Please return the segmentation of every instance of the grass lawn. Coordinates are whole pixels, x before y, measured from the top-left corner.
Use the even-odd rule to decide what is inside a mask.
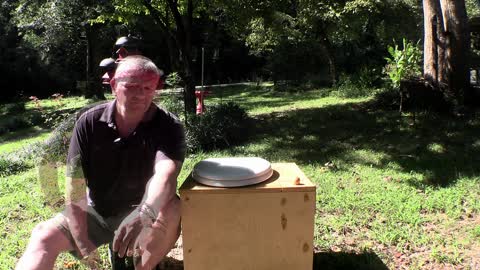
[[[219,102],[236,101],[256,119],[255,131],[247,143],[224,150],[193,154],[187,158],[179,179],[180,185],[198,160],[215,156],[259,156],[274,162],[295,162],[317,186],[317,203],[315,223],[315,264],[320,269],[480,269],[480,168],[480,119],[476,116],[469,116],[462,119],[428,113],[417,113],[414,123],[412,115],[380,109],[373,105],[372,98],[351,99],[328,94],[327,88],[295,93],[272,91],[271,87],[237,86],[213,90],[215,94],[207,98],[206,107]],[[0,178],[0,269],[11,269],[25,247],[30,231],[36,223],[49,217],[57,210],[45,205],[33,169],[21,174]],[[63,255],[57,262],[58,269],[88,269],[67,255]],[[100,267],[108,267],[105,248],[100,251]],[[0,149],[19,149],[9,145],[19,142],[9,140],[0,144]],[[61,166],[59,182],[61,188],[63,180]]]

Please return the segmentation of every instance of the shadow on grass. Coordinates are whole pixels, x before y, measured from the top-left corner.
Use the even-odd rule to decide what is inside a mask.
[[[446,115],[425,114],[417,116],[414,125],[411,117],[401,116],[398,112],[369,109],[369,103],[347,103],[347,104],[327,106],[322,108],[304,109],[287,112],[266,114],[258,116],[254,140],[266,140],[266,146],[258,153],[276,160],[294,160],[303,165],[312,164],[322,165],[329,161],[336,160],[341,168],[347,168],[357,163],[380,168],[394,164],[407,173],[412,172],[421,173],[424,177],[422,182],[417,179],[404,179],[409,183],[422,189],[425,185],[446,186],[456,182],[459,178],[479,175],[480,168],[474,165],[480,161],[480,143],[475,140],[480,137],[480,123],[469,119],[454,118]],[[380,158],[372,160],[368,153],[374,153]]]
[[[353,269],[358,270],[388,270],[388,268],[378,256],[374,253],[366,253],[358,254],[342,252],[318,252],[313,254],[313,270],[349,270]],[[166,257],[154,270],[183,270],[184,266],[183,261],[168,257]],[[117,268],[117,270],[124,269],[134,269],[132,268]]]
[[[358,254],[342,252],[319,252],[314,254],[313,266],[313,270],[349,270],[353,269],[358,270],[388,270],[388,268],[376,254],[372,252]]]
[[[353,269],[358,270],[388,270],[388,268],[378,256],[374,253],[366,253],[358,254],[342,252],[320,252],[314,253],[313,260],[313,270],[349,270]],[[154,269],[157,270],[180,270],[184,269],[183,261],[167,257]]]

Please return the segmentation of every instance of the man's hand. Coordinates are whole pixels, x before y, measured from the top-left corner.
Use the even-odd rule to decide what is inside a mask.
[[[138,209],[135,209],[124,219],[115,232],[115,235],[113,241],[113,251],[118,252],[118,256],[122,258],[127,254],[127,256],[132,256],[134,251],[134,245],[136,240],[142,229],[142,225]]]
[[[139,257],[135,264],[135,270],[149,270],[156,266],[163,258],[163,254],[161,251],[165,244],[164,242],[166,235],[166,228],[163,223],[159,225],[158,220],[154,227],[144,227],[137,239],[135,243],[135,251],[139,253],[137,254]]]

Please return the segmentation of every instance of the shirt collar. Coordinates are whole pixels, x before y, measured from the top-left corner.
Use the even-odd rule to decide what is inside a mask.
[[[115,122],[116,104],[116,100],[112,100],[114,101],[109,102],[106,107],[99,120],[99,121],[107,123],[107,124],[111,127],[115,126]],[[142,118],[142,122],[147,122],[151,120],[152,119],[156,109],[156,105],[152,102],[152,103],[149,108],[145,114],[143,120]]]
[[[106,107],[99,120],[99,121],[104,122],[108,124],[114,124],[114,118],[115,112],[116,106],[115,108],[116,100],[112,100],[114,101],[109,102]]]

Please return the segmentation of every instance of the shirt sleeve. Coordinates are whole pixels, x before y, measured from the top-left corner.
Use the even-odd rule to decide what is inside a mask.
[[[86,130],[86,117],[80,117],[77,121],[74,128],[70,142],[67,159],[66,174],[67,177],[76,178],[86,178],[85,171],[85,163],[87,143]]]
[[[172,129],[171,138],[170,150],[172,159],[175,160],[183,162],[185,158],[186,150],[185,131],[183,126],[180,121],[175,121],[175,122]]]
[[[161,136],[168,141],[159,143],[159,147],[157,147],[157,151],[161,152],[167,157],[171,159],[183,162],[185,158],[186,150],[185,132],[183,124],[174,116],[170,114],[170,119],[169,123],[168,128],[163,131],[169,133],[165,136]]]

